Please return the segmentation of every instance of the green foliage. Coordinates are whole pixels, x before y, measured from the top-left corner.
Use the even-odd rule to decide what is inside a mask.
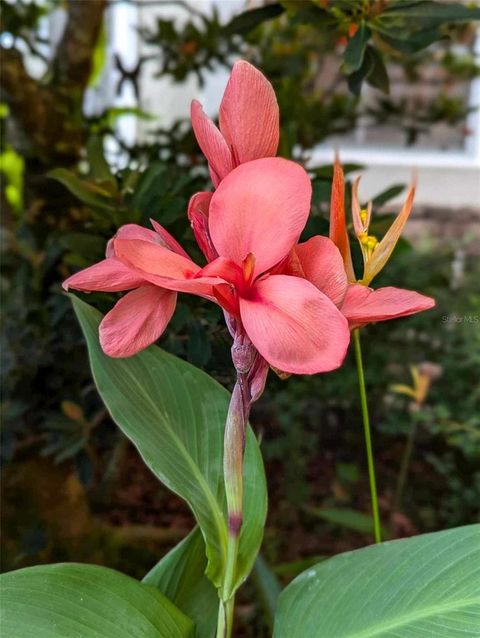
[[[143,582],[156,587],[183,612],[195,622],[196,638],[210,638],[214,635],[218,612],[218,599],[216,590],[204,574],[208,564],[205,553],[205,543],[199,528],[195,528],[187,537],[157,563],[144,578]]]
[[[0,11],[2,20],[1,27],[2,32],[9,33],[14,37],[22,40],[27,46],[30,52],[34,55],[39,55],[39,50],[38,45],[42,43],[42,39],[37,35],[36,30],[39,20],[59,4],[59,0],[34,1],[20,0],[13,2],[8,2],[5,0],[0,0]]]
[[[163,53],[157,75],[170,75],[177,81],[182,81],[192,72],[203,84],[205,73],[219,64],[229,66],[229,54],[243,53],[247,46],[254,62],[258,63],[271,81],[277,94],[284,123],[280,150],[282,155],[290,156],[295,145],[308,149],[329,135],[349,131],[354,127],[361,108],[357,99],[364,81],[388,95],[389,89],[388,65],[393,62],[404,67],[411,66],[412,58],[425,59],[425,48],[435,42],[455,40],[466,24],[480,18],[480,10],[457,4],[414,0],[406,8],[404,0],[397,0],[385,4],[377,0],[324,3],[313,0],[269,4],[237,15],[227,24],[222,26],[216,11],[208,18],[193,10],[191,18],[181,25],[166,19],[158,19],[156,27],[142,31],[143,36],[150,45],[162,47]],[[396,103],[391,98],[380,101],[372,114],[378,122],[390,118],[389,105]],[[338,73],[332,78],[331,68],[334,57],[338,66],[340,61],[346,84]],[[424,118],[429,122],[434,115],[435,109],[427,104]],[[464,117],[465,112],[458,103],[455,124]],[[463,68],[471,72],[476,67],[473,61],[463,61]],[[415,141],[406,121],[404,126],[408,141]],[[463,57],[449,52],[453,60]],[[457,63],[449,61],[450,69]],[[353,95],[347,95],[346,85]]]
[[[230,54],[238,49],[231,37],[225,33],[215,6],[208,17],[192,7],[193,16],[179,27],[174,21],[160,17],[156,19],[155,29],[141,28],[140,33],[146,44],[162,48],[162,55],[159,61],[157,76],[171,75],[176,81],[184,81],[191,72],[195,75],[202,86],[206,73],[214,68],[218,64],[228,65]]]
[[[350,75],[361,68],[365,57],[366,47],[371,35],[370,29],[362,22],[348,43],[343,58],[343,67],[346,74]]]
[[[7,146],[7,148],[0,153],[0,171],[6,179],[5,191],[5,198],[8,203],[17,214],[21,213],[23,209],[23,185],[25,165],[24,160],[11,146]]]
[[[478,566],[480,559],[480,525],[475,525],[377,545],[334,557],[301,574],[281,593],[275,625],[274,638],[312,638],[323,635],[333,638],[363,638],[407,635],[412,637],[453,638],[478,636],[478,624],[480,613],[480,590],[478,578]]]
[[[88,84],[91,87],[95,87],[99,82],[106,63],[107,55],[107,48],[108,44],[107,39],[107,31],[104,23],[103,24],[93,53],[92,64],[92,68]]]
[[[396,0],[386,3],[376,0],[369,0],[362,2],[354,2],[339,0],[330,3],[313,0],[302,2],[287,2],[280,2],[296,22],[304,24],[312,24],[318,31],[323,32],[329,27],[335,34],[337,38],[345,38],[347,43],[343,56],[343,71],[347,75],[350,89],[357,96],[360,92],[364,80],[388,94],[389,84],[385,66],[385,52],[397,56],[416,53],[447,36],[449,26],[480,20],[480,8],[466,6],[460,3],[449,3],[426,0]]]
[[[273,627],[273,622],[275,614],[277,603],[281,590],[280,584],[276,576],[261,554],[259,554],[256,559],[253,574],[253,578],[262,606],[264,613],[269,625]]]
[[[81,94],[68,114],[69,135],[81,134],[81,160],[63,163],[39,156],[10,125],[5,132],[18,170],[23,159],[25,179],[15,181],[24,203],[12,197],[2,233],[2,317],[3,457],[11,461],[49,454],[66,473],[74,465],[89,490],[89,500],[106,487],[108,473],[123,474],[124,464],[115,453],[119,436],[92,385],[84,343],[60,284],[71,272],[102,259],[107,241],[124,222],[148,225],[150,216],[166,226],[196,260],[201,260],[185,215],[188,199],[194,192],[211,188],[205,164],[188,123],[177,121],[171,127],[152,130],[150,140],[128,147],[117,138],[125,168],[117,169],[117,158],[106,160],[103,147],[106,136],[115,137],[117,119],[130,114],[154,123],[154,117],[137,108],[112,106],[93,118],[81,116]],[[306,160],[314,146],[331,135],[351,132],[361,114],[375,125],[394,127],[410,145],[429,133],[436,122],[462,128],[468,109],[450,88],[479,74],[472,54],[457,51],[456,43],[469,41],[469,22],[477,17],[479,9],[458,3],[295,0],[287,0],[236,16],[228,25],[215,14],[201,17],[195,6],[182,23],[161,19],[143,33],[159,76],[180,82],[192,75],[202,83],[208,72],[242,54],[262,70],[272,82],[280,105],[282,128],[279,154]],[[431,530],[479,519],[480,475],[478,469],[480,396],[475,381],[480,375],[478,329],[467,317],[480,317],[478,265],[467,259],[465,279],[454,290],[450,270],[453,248],[441,252],[436,245],[421,253],[404,243],[379,284],[401,285],[433,295],[438,301],[437,309],[424,315],[365,329],[364,339],[383,502],[388,509],[405,438],[414,418],[418,419],[418,438],[405,493],[403,513],[418,530]],[[279,576],[290,577],[313,564],[311,554],[328,554],[353,545],[370,531],[359,522],[368,512],[354,367],[348,359],[342,370],[326,376],[278,381],[271,372],[266,394],[251,416],[256,430],[263,432],[262,450],[271,470],[272,518],[265,551]],[[183,295],[162,345],[166,350],[204,368],[227,386],[231,380],[228,353],[230,340],[217,309]],[[213,613],[213,589],[203,590],[204,543],[198,531],[159,562],[152,572],[161,590],[208,635]],[[40,55],[37,21],[58,3],[2,2],[2,29]],[[426,404],[415,418],[403,398],[391,396],[389,385],[406,381],[409,365],[424,360],[440,362],[444,374],[433,386]],[[445,75],[436,93],[418,104],[387,95],[393,66],[407,84],[419,83],[432,64]],[[331,186],[331,166],[313,169],[313,213],[304,236],[329,232],[326,218]],[[50,542],[42,522],[32,521],[31,561],[45,560],[40,550]],[[282,552],[294,530],[309,529],[311,538],[293,554]],[[190,556],[195,555],[191,573],[171,574],[173,558]],[[104,312],[112,306],[118,295],[92,294],[89,301]],[[379,90],[366,108],[360,93],[365,81]],[[397,184],[375,198],[378,207],[401,191]],[[258,563],[253,576],[260,584],[271,580]],[[125,551],[118,559],[133,574],[132,554]],[[375,232],[381,234],[389,217],[377,218]],[[96,71],[101,68],[103,45],[99,38]],[[336,509],[356,515],[347,517],[331,519]],[[211,490],[220,503],[223,492],[216,484]],[[202,595],[189,597],[192,587]],[[145,553],[158,551],[147,544]],[[339,547],[328,541],[339,538]]]
[[[208,561],[207,574],[218,589],[222,586],[225,568],[227,533],[223,476],[223,434],[229,399],[228,392],[203,372],[154,346],[128,359],[113,359],[102,352],[98,338],[98,328],[102,315],[92,307],[72,296],[73,304],[87,342],[93,374],[97,388],[112,417],[122,430],[134,443],[146,464],[159,479],[188,502],[194,513],[205,539]],[[241,530],[238,562],[234,582],[234,589],[243,581],[250,571],[261,543],[266,512],[266,488],[262,462],[254,435],[250,430],[247,436],[245,459],[244,525]]]
[[[284,10],[280,4],[276,3],[272,3],[258,8],[246,11],[234,17],[224,29],[224,33],[229,35],[238,34],[247,34],[265,21],[272,19],[282,14]]]
[[[361,533],[370,535],[373,534],[373,522],[371,516],[350,509],[326,508],[309,508],[308,512],[317,517],[333,525],[334,526],[353,530]],[[389,536],[384,529],[381,534],[383,538]]]
[[[378,285],[397,285],[433,296],[438,303],[435,309],[409,318],[372,325],[363,330],[362,339],[378,469],[380,492],[387,500],[393,494],[403,446],[413,418],[406,399],[390,393],[392,383],[404,383],[409,377],[409,366],[426,361],[441,364],[443,375],[432,384],[426,405],[420,410],[417,441],[405,495],[403,512],[422,530],[431,530],[477,521],[480,514],[480,476],[478,472],[480,395],[477,380],[480,376],[478,329],[480,310],[479,264],[475,256],[465,259],[464,274],[458,284],[452,283],[452,263],[457,258],[450,247],[441,247],[436,243],[420,250],[404,244],[378,278]],[[273,467],[278,476],[275,486],[275,500],[307,506],[311,501],[311,485],[321,483],[321,494],[316,496],[315,504],[327,508],[347,507],[368,513],[368,503],[363,502],[365,483],[346,480],[335,467],[328,469],[332,458],[338,466],[359,462],[362,475],[364,466],[361,420],[357,400],[357,381],[353,359],[349,356],[341,370],[320,377],[294,378],[282,383],[271,374],[265,394],[252,418],[259,428],[266,423],[262,448],[270,472]],[[342,498],[336,497],[329,481],[340,481]],[[322,458],[322,470],[319,478],[318,459]]]
[[[94,183],[85,181],[80,179],[72,172],[62,168],[58,168],[49,173],[49,177],[57,180],[69,189],[71,193],[77,197],[81,201],[90,206],[95,210],[99,209],[101,211],[111,212],[116,209],[113,197],[115,193]]]
[[[29,568],[7,573],[0,577],[0,588],[2,600],[1,618],[2,632],[17,638],[32,638],[32,633],[39,638],[69,638],[74,635],[80,638],[125,638],[137,635],[143,638],[194,638],[193,623],[157,590],[120,573],[103,567],[77,564],[59,564]]]

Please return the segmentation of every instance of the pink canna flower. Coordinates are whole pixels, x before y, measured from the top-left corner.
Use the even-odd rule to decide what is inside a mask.
[[[177,295],[176,288],[189,287],[188,279],[200,270],[171,235],[160,225],[152,220],[154,231],[132,224],[121,227],[114,238],[107,244],[106,259],[71,276],[62,284],[65,290],[72,288],[86,292],[99,291],[109,292],[130,291],[116,303],[114,307],[104,318],[100,326],[100,342],[105,353],[112,357],[125,357],[130,356],[145,348],[157,340],[166,328],[175,310]],[[165,272],[169,277],[164,286],[155,285],[150,282],[137,271],[119,259],[115,249],[116,240],[127,241],[140,241],[156,247],[165,258]],[[195,283],[190,283],[191,291],[206,297],[211,293],[211,286],[196,278]],[[172,283],[178,278],[177,285]]]
[[[210,174],[215,188],[236,166],[252,160],[276,156],[279,140],[279,109],[274,91],[269,81],[254,66],[242,60],[234,64],[219,110],[219,128],[206,116],[200,103],[194,99],[191,108],[191,119],[193,129],[200,147],[207,158]],[[212,192],[199,192],[191,198],[188,209],[188,216],[196,239],[208,262],[218,256],[208,240],[208,213]]]
[[[271,85],[261,72],[244,60],[235,63],[221,102],[219,113],[219,128],[206,116],[200,103],[194,100],[191,107],[191,117],[193,129],[200,147],[208,162],[212,181],[215,187],[238,165],[257,159],[276,156],[279,139],[279,110],[275,94]]]
[[[106,317],[107,329],[103,329],[102,348],[114,356],[129,356],[158,338],[172,315],[176,292],[188,292],[215,300],[244,332],[263,359],[273,366],[290,373],[309,374],[333,370],[342,364],[349,342],[348,323],[331,299],[320,288],[304,278],[283,272],[282,268],[303,230],[310,210],[311,188],[309,177],[298,164],[279,158],[267,158],[246,163],[236,168],[223,180],[209,202],[208,226],[202,239],[213,260],[202,269],[193,263],[163,229],[156,224],[155,232],[144,229],[121,229],[112,242],[108,259],[68,279],[64,286],[85,290],[112,290],[113,273],[121,273],[118,290],[133,288]],[[157,295],[162,309],[156,309],[162,320],[153,327],[149,320],[155,321],[153,295]],[[141,290],[147,286],[153,300],[146,311]],[[130,295],[136,295],[129,312],[123,310]],[[334,285],[326,284],[325,291],[333,291]],[[105,267],[109,270],[107,280],[104,276]]]
[[[283,273],[278,267],[288,256],[303,230],[310,210],[311,186],[307,173],[299,166],[285,159],[273,158],[253,161],[238,167],[220,184],[210,203],[209,228],[211,238],[219,257],[202,270],[204,276],[218,275],[225,282],[214,287],[214,293],[221,304],[233,315],[239,316],[246,333],[260,354],[274,367],[290,373],[309,374],[331,370],[341,365],[349,342],[347,325],[331,300],[315,286],[303,278]]]
[[[347,277],[341,253],[331,240],[325,237],[316,236],[294,248],[284,266],[284,272],[307,279],[332,300],[348,321],[351,330],[372,323],[407,316],[433,307],[436,303],[431,298],[412,291],[391,287],[386,287],[375,290],[360,284],[348,283]]]
[[[207,192],[199,192],[191,197],[188,207],[188,217],[197,243],[209,263],[219,255],[213,245],[209,234],[208,223],[209,208],[213,193]]]
[[[360,284],[350,284],[340,310],[348,320],[351,330],[373,322],[384,321],[411,315],[435,307],[435,301],[431,298],[413,291],[392,287],[383,287],[375,290]]]
[[[374,290],[364,284],[356,283],[351,256],[344,209],[344,177],[340,163],[336,161],[334,167],[334,177],[332,187],[330,226],[330,238],[317,236],[295,246],[281,266],[283,273],[305,278],[329,297],[347,319],[351,330],[371,323],[407,316],[434,307],[435,301],[431,298],[412,291],[391,287],[387,287]],[[394,249],[389,243],[390,252]],[[400,218],[403,222],[404,214]],[[364,214],[365,223],[368,223]]]

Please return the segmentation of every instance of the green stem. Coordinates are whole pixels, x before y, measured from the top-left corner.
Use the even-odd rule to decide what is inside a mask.
[[[219,608],[218,612],[217,623],[216,638],[224,638],[226,630],[226,610],[224,602],[220,598],[219,604]]]
[[[250,397],[246,372],[237,371],[237,380],[231,398],[226,424],[224,442],[224,479],[227,505],[228,529],[227,551],[224,580],[220,595],[221,599],[217,624],[217,638],[231,638],[233,627],[234,604],[235,596],[235,583],[240,536],[240,532],[243,520],[243,468],[246,430],[250,407]]]
[[[220,602],[217,630],[217,638],[231,638],[233,629],[233,623],[235,596],[235,593],[229,593],[233,588],[238,554],[239,542],[239,529],[237,534],[229,531],[227,547],[227,556],[224,585],[224,592],[221,596],[229,596],[227,600],[222,599]]]
[[[370,423],[365,382],[359,328],[353,330],[353,337],[358,378],[361,407],[363,420],[364,433],[367,457],[372,509],[375,543],[381,543],[381,529],[378,502],[375,474],[373,451]]]
[[[232,638],[234,603],[234,596],[231,599],[225,602],[221,600],[219,606],[219,610],[218,614],[216,638]]]
[[[401,463],[400,471],[399,472],[392,511],[396,512],[399,510],[407,478],[408,472],[413,450],[415,435],[416,437],[417,425],[417,420],[415,419],[409,431]]]

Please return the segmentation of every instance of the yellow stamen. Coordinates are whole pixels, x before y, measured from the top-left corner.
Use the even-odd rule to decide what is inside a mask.
[[[358,238],[368,258],[372,255],[379,242],[376,237],[365,232],[360,234]]]
[[[366,222],[368,217],[368,213],[367,209],[362,209],[360,212],[360,218],[363,224],[365,225]]]
[[[358,235],[358,239],[361,244],[365,246],[367,246],[369,237],[368,234],[369,233],[363,232]]]
[[[254,271],[256,259],[254,253],[249,253],[243,261],[243,271],[245,282],[248,284],[250,284],[253,278]]]

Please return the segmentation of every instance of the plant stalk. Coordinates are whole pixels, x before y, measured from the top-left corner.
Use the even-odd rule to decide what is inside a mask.
[[[418,424],[415,418],[410,428],[407,438],[399,472],[395,493],[392,511],[395,512],[399,511],[401,504],[403,494],[406,483],[414,445],[414,441],[416,436],[417,426]]]
[[[359,388],[361,406],[364,430],[364,435],[366,448],[372,510],[375,543],[381,543],[381,529],[376,482],[372,441],[369,414],[363,364],[360,337],[360,330],[357,328],[353,330],[353,336]]]
[[[234,596],[231,599],[225,602],[220,600],[217,624],[216,638],[232,638],[234,607]]]
[[[234,602],[235,598],[234,590],[241,528],[243,521],[243,471],[246,430],[251,404],[251,400],[248,379],[248,372],[251,366],[251,358],[242,347],[234,360],[237,371],[237,378],[230,402],[225,431],[224,444],[224,477],[227,507],[228,529],[227,552],[224,581],[221,593],[221,597],[217,627],[217,638],[231,638],[233,629]],[[245,356],[245,366],[239,360]]]

